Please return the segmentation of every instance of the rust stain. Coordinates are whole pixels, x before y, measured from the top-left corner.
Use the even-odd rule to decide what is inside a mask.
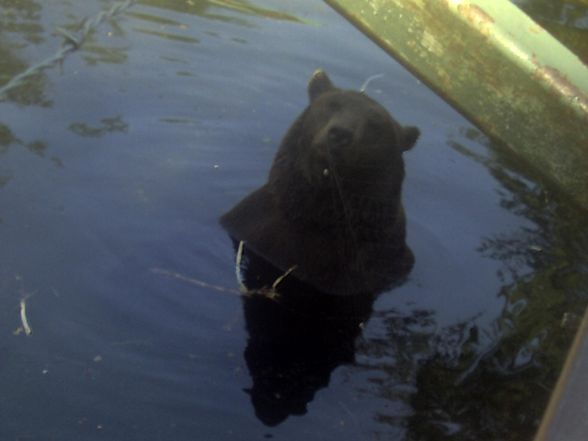
[[[540,64],[535,56],[532,57],[533,63],[536,67],[534,74],[535,77],[562,96],[573,102],[574,106],[582,112],[584,118],[588,123],[588,96],[585,92],[568,80],[568,78],[557,69],[550,66]]]
[[[466,4],[460,4],[457,8],[459,13],[466,19],[471,22],[478,25],[483,24],[492,24],[495,22],[494,18],[485,11],[480,7],[476,5]]]

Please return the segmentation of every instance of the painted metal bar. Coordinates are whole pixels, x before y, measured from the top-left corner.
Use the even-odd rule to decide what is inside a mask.
[[[585,402],[588,392],[588,312],[587,309],[583,320],[579,328],[563,368],[536,436],[535,441],[584,441],[588,433],[588,407]]]
[[[588,68],[573,54],[508,0],[324,0],[452,105],[489,136],[505,145],[558,185],[582,208],[588,211]]]

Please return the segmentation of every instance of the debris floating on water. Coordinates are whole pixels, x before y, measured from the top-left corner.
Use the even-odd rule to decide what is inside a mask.
[[[26,314],[26,303],[24,298],[20,302],[20,316],[22,324],[22,328],[27,336],[31,335],[32,334],[32,330],[28,322],[28,320]]]
[[[179,273],[159,268],[152,268],[151,271],[152,273],[162,275],[189,283],[200,287],[214,290],[222,292],[241,295],[242,294],[240,291],[228,288],[221,286],[210,284],[195,278],[188,277]]]
[[[242,260],[244,249],[245,242],[240,240],[236,256],[236,265],[235,269],[236,273],[236,277],[239,285],[239,289],[242,293],[246,293],[248,290],[244,282],[244,278],[242,272]]]
[[[240,241],[237,249],[235,261],[235,269],[236,275],[239,285],[239,291],[222,286],[210,284],[195,278],[189,277],[179,273],[160,268],[151,268],[151,272],[157,274],[180,280],[197,286],[222,292],[247,296],[261,295],[271,300],[276,300],[280,295],[277,291],[277,287],[293,272],[297,269],[297,265],[293,266],[275,280],[271,287],[265,287],[253,290],[248,289],[245,283],[245,279],[242,268],[245,244],[245,241]]]
[[[367,78],[366,80],[360,88],[359,92],[364,93],[371,81],[384,77],[384,74],[380,73],[380,74],[373,75]]]
[[[272,285],[272,290],[275,291],[280,283],[289,275],[294,271],[297,269],[297,265],[295,265],[290,268],[282,275],[276,279]]]

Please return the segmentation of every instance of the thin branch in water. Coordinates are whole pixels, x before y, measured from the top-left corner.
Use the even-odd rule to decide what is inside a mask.
[[[43,72],[57,65],[62,65],[66,57],[72,53],[80,49],[89,36],[107,19],[113,19],[118,15],[124,12],[135,4],[137,0],[126,0],[113,4],[109,10],[100,12],[93,18],[84,20],[84,23],[80,31],[76,35],[61,27],[56,28],[56,33],[64,38],[61,48],[54,54],[49,56],[45,59],[13,77],[6,83],[0,87],[0,102],[8,100],[7,94],[12,90],[25,84],[30,78]]]
[[[61,27],[57,27],[55,31],[55,33],[61,36],[65,39],[65,42],[70,44],[73,46],[73,50],[75,50],[79,49],[82,43],[82,41],[77,37],[71,33],[66,29]]]
[[[276,279],[272,285],[271,290],[275,291],[280,283],[289,275],[294,271],[297,269],[297,265],[295,265],[290,268],[282,275]]]
[[[179,273],[159,268],[152,268],[151,271],[156,274],[162,275],[195,285],[203,288],[212,289],[221,292],[234,294],[241,295],[240,291],[225,287],[211,284],[194,278],[188,277]]]
[[[236,256],[236,265],[235,269],[236,273],[236,277],[239,285],[239,289],[242,293],[246,293],[248,290],[245,285],[243,276],[242,271],[242,260],[244,249],[245,242],[240,240]]]
[[[223,286],[215,285],[171,271],[160,268],[151,268],[151,273],[162,275],[195,285],[203,288],[210,289],[220,292],[248,296],[260,295],[272,300],[277,299],[280,295],[277,291],[278,286],[294,271],[297,269],[297,265],[293,266],[275,280],[271,287],[265,287],[254,290],[249,290],[244,283],[244,278],[242,272],[242,264],[245,242],[240,240],[236,255],[235,267],[236,275],[239,285],[239,290],[228,288]]]
[[[27,336],[29,336],[32,334],[32,330],[28,322],[28,320],[26,314],[26,303],[25,299],[21,299],[20,304],[20,316],[22,324],[22,328]]]
[[[376,74],[369,77],[366,80],[360,88],[359,91],[362,93],[364,93],[368,86],[370,82],[376,79],[380,78],[384,76],[384,74],[380,73],[381,74]]]

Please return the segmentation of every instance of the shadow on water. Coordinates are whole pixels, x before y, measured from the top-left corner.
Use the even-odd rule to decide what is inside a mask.
[[[537,20],[544,22],[557,22],[572,27],[584,28],[588,27],[586,23],[582,26],[582,21],[585,21],[588,11],[588,6],[581,4],[582,2],[571,0],[513,0],[513,2],[519,6],[528,14],[532,16]]]
[[[120,132],[127,132],[129,126],[123,119],[121,115],[110,118],[104,118],[100,121],[102,126],[94,127],[90,126],[84,123],[73,123],[68,127],[71,131],[83,137],[100,137],[107,133]]]
[[[139,4],[170,10],[177,12],[197,15],[212,20],[218,20],[239,25],[252,26],[252,24],[243,17],[252,16],[278,20],[296,22],[302,22],[302,20],[294,15],[271,9],[262,7],[255,5],[251,2],[243,0],[198,0],[186,2],[171,2],[168,0],[141,0]],[[233,16],[225,14],[221,14],[220,11],[236,12],[240,16]],[[154,17],[152,19],[158,19]]]
[[[376,295],[350,298],[324,295],[292,279],[279,286],[279,296],[253,295],[243,297],[243,307],[249,339],[244,354],[253,384],[247,391],[258,418],[267,426],[276,426],[292,415],[303,415],[318,390],[328,386],[332,372],[339,366],[352,365],[357,369],[379,373],[373,380],[379,397],[391,403],[402,402],[410,407],[410,415],[399,413],[393,404],[391,413],[380,410],[373,416],[378,422],[406,429],[406,440],[508,440],[531,439],[537,428],[588,300],[588,233],[585,214],[573,208],[567,199],[509,154],[494,146],[476,130],[469,129],[459,135],[490,149],[491,157],[480,155],[456,140],[449,143],[455,151],[485,166],[500,184],[501,206],[517,216],[526,218],[532,226],[522,227],[508,235],[482,238],[477,252],[501,263],[497,275],[503,284],[496,295],[504,300],[502,311],[491,323],[480,323],[478,315],[445,328],[438,327],[434,310],[415,309],[407,313],[389,309],[372,312]],[[279,271],[252,253],[246,256],[245,286],[253,293],[271,285],[280,275]],[[386,331],[380,336],[361,335],[367,320],[379,323]]]
[[[332,372],[341,365],[352,365],[366,371],[377,371],[377,396],[392,403],[399,401],[409,405],[412,415],[376,411],[377,422],[406,428],[406,440],[459,440],[530,439],[536,430],[588,299],[588,234],[585,214],[574,209],[564,197],[508,153],[492,146],[478,131],[471,129],[459,135],[490,149],[491,157],[480,155],[457,141],[450,142],[450,147],[472,160],[483,164],[500,184],[501,205],[514,214],[530,221],[530,227],[522,227],[510,234],[483,238],[478,248],[478,253],[501,264],[497,276],[503,283],[496,295],[504,300],[502,313],[490,323],[480,323],[478,315],[445,328],[438,327],[434,311],[416,309],[407,313],[390,309],[372,312],[376,295],[351,298],[324,295],[292,279],[279,287],[280,296],[251,295],[243,297],[243,307],[249,339],[244,354],[253,384],[247,391],[259,419],[266,425],[276,426],[290,416],[305,414],[317,391],[328,386]],[[281,272],[253,254],[247,254],[244,284],[252,291],[271,286]],[[361,335],[367,320],[378,323],[386,330],[383,336]]]
[[[483,256],[499,261],[502,267],[496,275],[504,284],[496,295],[505,301],[501,314],[488,325],[480,324],[477,316],[443,329],[437,328],[433,311],[414,311],[409,315],[388,311],[380,312],[373,317],[387,329],[385,342],[367,339],[358,346],[358,355],[371,360],[369,367],[382,372],[379,393],[387,400],[404,400],[411,404],[412,414],[405,423],[396,415],[379,414],[379,420],[394,425],[406,425],[408,440],[510,440],[531,439],[535,433],[588,300],[588,234],[586,214],[572,207],[564,196],[544,182],[508,153],[496,147],[492,158],[483,157],[456,141],[450,143],[452,148],[475,161],[483,163],[500,184],[501,205],[508,210],[531,221],[533,227],[520,228],[509,235],[483,238],[478,250]],[[475,130],[468,130],[461,135],[478,143],[491,147],[485,137]],[[414,389],[402,389],[399,385],[414,384]],[[378,367],[377,359],[395,361],[395,365],[385,361]]]
[[[167,0],[141,0],[139,4],[155,8],[159,8],[179,13],[199,16],[207,20],[220,22],[250,28],[256,26],[247,17],[255,17],[297,23],[303,23],[302,19],[294,15],[254,5],[250,2],[239,0],[199,0],[188,2],[171,2]],[[168,18],[164,19],[158,15],[147,12],[139,12],[131,11],[130,15],[146,24],[134,30],[144,34],[156,36],[166,39],[186,43],[196,44],[200,43],[200,39],[186,34],[187,26],[181,22]],[[207,31],[209,35],[216,35],[214,31]]]
[[[3,31],[0,37],[0,87],[4,86],[12,79],[33,66],[30,61],[26,61],[18,53],[24,45],[43,45],[46,41],[47,31],[42,25],[43,6],[32,0],[8,1],[4,12],[0,18],[0,27]],[[165,9],[171,11],[196,15],[209,20],[226,22],[246,27],[254,26],[246,17],[250,16],[268,18],[275,20],[302,22],[302,20],[294,15],[254,5],[246,1],[236,0],[203,0],[188,2],[170,2],[166,0],[144,0],[136,3],[146,6]],[[84,36],[79,47],[75,47],[74,51],[80,51],[87,65],[96,65],[100,63],[122,64],[128,61],[128,44],[123,42],[126,31],[113,19],[109,19],[107,26],[108,42],[99,39],[91,32]],[[53,103],[46,95],[45,91],[49,82],[46,70],[41,68],[16,87],[12,87],[0,96],[0,101],[5,100],[16,104],[29,106],[52,107]],[[199,43],[198,39],[168,31],[169,28],[186,29],[180,22],[145,13],[136,12],[131,9],[127,14],[144,22],[156,25],[157,29],[144,27],[135,31],[190,43]],[[70,124],[70,130],[83,136],[99,136],[107,132],[125,130],[128,126],[117,117],[102,119],[103,127],[94,128],[78,122]],[[45,143],[38,140],[28,143],[21,141],[6,124],[0,121],[0,155],[12,144],[24,145],[35,154],[43,155],[46,149]],[[58,43],[61,35],[63,44],[70,43],[67,34],[80,39],[79,32],[90,17],[77,17],[72,15],[60,29],[50,29],[52,38]],[[119,40],[122,46],[116,46]],[[129,9],[134,4],[129,3]]]
[[[245,391],[249,394],[257,417],[267,426],[276,426],[292,415],[306,415],[308,405],[314,398],[317,391],[328,386],[331,374],[338,366],[353,363],[355,359],[355,342],[372,311],[375,294],[343,296],[325,294],[291,277],[285,277],[274,289],[268,290],[283,273],[261,258],[245,249],[244,256],[244,285],[251,294],[243,296],[243,306],[246,328],[249,336],[244,357],[252,379],[252,387]]]
[[[40,23],[42,22],[43,7],[34,1],[26,0],[17,2],[8,2],[6,9],[0,18],[0,28],[4,31],[0,38],[0,57],[2,61],[0,72],[0,88],[7,88],[0,93],[0,101],[6,101],[23,106],[36,106],[44,108],[52,107],[54,102],[46,96],[46,89],[49,82],[48,72],[53,68],[55,64],[37,60],[38,65],[24,61],[18,54],[23,45],[34,45],[39,46],[45,44],[46,31]],[[42,140],[22,141],[5,122],[0,121],[0,154],[5,153],[11,145],[20,145],[39,157],[45,157],[48,149],[46,142]],[[121,63],[126,61],[126,56],[112,56],[127,50],[118,48],[106,48],[93,43],[90,30],[88,35],[81,40],[84,45],[85,58],[88,64],[96,64],[100,54],[101,60]],[[82,136],[100,136],[106,132],[119,131],[126,131],[127,125],[118,117],[102,119],[104,126],[96,129],[81,123],[70,124],[70,130]],[[72,36],[81,29],[86,20],[71,18],[71,23],[64,25],[61,31],[54,30],[53,37],[63,32],[69,32]],[[11,81],[28,70],[32,69],[30,74],[21,81],[12,84]],[[0,187],[8,182],[9,176],[0,174]],[[56,156],[50,158],[56,166],[62,166],[62,161]],[[63,34],[63,45],[73,43]],[[119,29],[112,19],[110,23],[113,29]],[[82,49],[75,44],[72,51]],[[60,61],[62,68],[66,53]]]
[[[8,2],[7,6],[3,6],[3,12],[0,18],[0,28],[2,32],[0,36],[0,83],[0,87],[7,83],[10,79],[29,67],[28,63],[18,53],[22,45],[41,45],[44,41],[45,30],[41,24],[42,6],[33,0],[25,0],[17,2]],[[41,73],[29,79],[25,87],[20,87],[8,92],[7,99],[21,105],[32,105],[44,107],[51,107],[52,101],[44,95],[47,82],[46,77]]]

